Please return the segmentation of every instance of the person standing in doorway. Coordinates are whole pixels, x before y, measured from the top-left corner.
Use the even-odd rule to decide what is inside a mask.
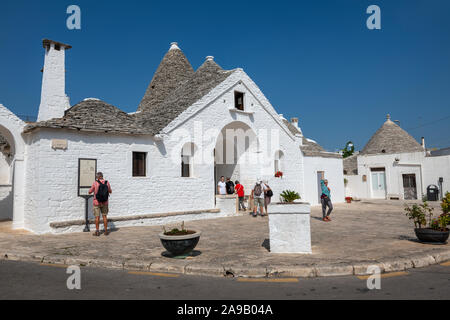
[[[93,206],[94,204],[94,213],[96,229],[94,236],[100,236],[99,226],[100,222],[100,213],[103,217],[104,231],[104,235],[106,236],[109,234],[108,229],[107,215],[109,210],[108,207],[108,200],[109,196],[112,192],[109,182],[104,180],[102,171],[96,174],[96,180],[93,184],[89,191],[89,195],[90,194],[94,193]]]
[[[231,195],[235,193],[235,185],[232,180],[228,177],[227,176],[226,183],[226,190],[228,195]]]
[[[235,191],[238,196],[239,204],[239,210],[247,211],[246,210],[246,208],[244,204],[244,200],[245,194],[243,185],[237,180],[235,182]]]
[[[330,215],[333,209],[333,206],[331,200],[330,189],[328,186],[328,180],[323,180],[323,179],[320,181],[321,185],[321,192],[322,192],[321,196],[321,200],[323,217],[323,221],[327,222],[331,221]],[[327,210],[327,206],[328,208],[328,213]]]
[[[259,207],[261,216],[264,216],[264,204],[265,192],[267,188],[263,182],[259,179],[258,179],[254,187],[253,187],[251,195],[254,200],[253,217],[256,217],[258,208]]]
[[[220,181],[218,183],[217,189],[217,193],[220,195],[225,195],[227,194],[226,189],[226,184],[224,176],[221,176]]]

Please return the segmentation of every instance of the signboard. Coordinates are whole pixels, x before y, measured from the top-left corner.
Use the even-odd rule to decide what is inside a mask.
[[[66,150],[68,145],[68,141],[64,139],[52,139],[52,148],[55,149],[59,149]]]
[[[95,180],[97,171],[97,159],[79,159],[78,178],[78,196],[88,196],[88,192]]]

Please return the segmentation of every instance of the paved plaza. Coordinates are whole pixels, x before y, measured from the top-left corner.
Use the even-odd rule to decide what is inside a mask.
[[[162,226],[120,228],[106,236],[94,237],[89,233],[79,233],[59,235],[34,235],[24,232],[7,232],[5,225],[0,233],[0,254],[2,259],[89,266],[215,276],[281,277],[288,276],[308,277],[365,274],[368,265],[377,264],[384,272],[395,271],[416,267],[421,267],[450,260],[450,244],[438,245],[422,244],[416,240],[413,223],[404,214],[402,201],[371,200],[346,204],[337,204],[332,214],[332,222],[325,223],[321,219],[321,207],[312,207],[311,217],[312,254],[274,254],[269,251],[268,217],[254,218],[246,214],[233,217],[187,222],[186,228],[203,232],[200,241],[192,256],[184,260],[168,258],[163,255],[164,250],[157,235],[162,231]],[[441,212],[437,203],[433,203],[436,215]]]

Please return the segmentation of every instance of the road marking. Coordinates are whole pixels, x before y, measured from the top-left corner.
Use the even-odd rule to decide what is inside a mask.
[[[396,272],[384,273],[380,274],[380,278],[387,278],[401,276],[409,275],[409,273],[407,272],[401,271],[403,272]],[[361,280],[365,280],[374,275],[365,275],[363,276],[356,276]]]
[[[295,283],[299,282],[297,278],[276,278],[272,279],[262,278],[238,278],[237,281],[240,282],[263,282],[282,283]]]
[[[450,261],[446,261],[448,262],[441,263],[441,266],[450,266]]]
[[[128,272],[129,274],[140,275],[158,276],[163,277],[170,277],[175,278],[180,276],[177,274],[162,273],[154,272],[135,271],[130,271]]]
[[[67,268],[68,266],[69,265],[62,264],[58,264],[44,263],[40,263],[41,266],[58,267],[56,268]]]

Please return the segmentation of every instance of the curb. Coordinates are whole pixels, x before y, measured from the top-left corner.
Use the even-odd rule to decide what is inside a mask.
[[[155,262],[135,260],[116,260],[92,259],[88,257],[78,257],[50,256],[28,253],[5,253],[0,256],[0,260],[18,261],[65,265],[74,265],[121,270],[162,272],[189,275],[219,277],[275,278],[294,277],[299,278],[330,277],[356,275],[369,275],[373,273],[367,271],[369,266],[375,266],[379,267],[382,273],[402,271],[414,268],[420,268],[445,262],[450,260],[450,248],[436,253],[415,254],[391,259],[387,258],[380,261],[333,264],[329,264],[286,266],[275,266],[259,267],[232,265],[210,264],[200,263],[183,260],[176,264],[173,263]]]

